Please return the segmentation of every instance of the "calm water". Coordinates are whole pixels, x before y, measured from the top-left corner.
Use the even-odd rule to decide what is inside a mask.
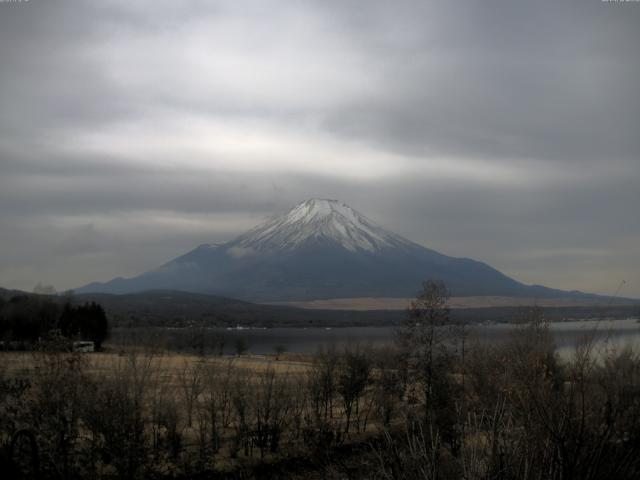
[[[273,354],[275,345],[283,345],[288,352],[305,353],[314,353],[320,348],[334,347],[339,349],[349,345],[375,346],[379,347],[392,343],[394,338],[394,327],[346,327],[342,328],[283,328],[261,329],[208,329],[212,333],[224,336],[226,353],[233,353],[235,341],[240,337],[244,340],[250,352],[256,354]],[[640,348],[640,322],[636,319],[625,320],[575,321],[550,324],[560,356],[569,355],[586,337],[593,337],[597,349],[603,348],[633,346]],[[479,341],[499,341],[506,338],[514,327],[506,324],[486,325],[470,327],[470,338]]]

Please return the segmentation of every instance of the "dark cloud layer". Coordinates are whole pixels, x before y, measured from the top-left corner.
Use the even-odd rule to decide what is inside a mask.
[[[33,0],[19,3],[0,3],[0,152],[0,285],[29,289],[38,282],[52,283],[61,289],[150,269],[198,244],[225,241],[263,219],[311,196],[340,198],[388,228],[444,253],[481,259],[523,281],[610,294],[624,278],[627,295],[640,296],[640,154],[637,44],[640,39],[640,4],[574,1],[354,2],[348,1],[214,2]]]

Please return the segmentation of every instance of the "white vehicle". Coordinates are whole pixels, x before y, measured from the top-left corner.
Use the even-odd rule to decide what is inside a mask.
[[[73,343],[73,351],[76,352],[88,353],[96,351],[95,350],[95,346],[93,341],[76,341],[74,342]]]

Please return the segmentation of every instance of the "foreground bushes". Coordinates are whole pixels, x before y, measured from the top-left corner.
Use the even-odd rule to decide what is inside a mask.
[[[460,327],[450,328],[442,324],[447,314],[442,305],[424,297],[403,333],[397,348],[377,352],[359,349],[319,352],[311,365],[292,364],[288,370],[283,361],[254,363],[250,370],[235,358],[184,357],[177,366],[175,357],[130,353],[115,357],[59,352],[57,347],[31,354],[28,370],[0,372],[0,440],[7,458],[12,440],[21,439],[11,454],[14,466],[28,477],[39,471],[42,478],[146,478],[183,477],[215,478],[223,472],[242,472],[243,478],[251,478],[262,464],[282,465],[270,478],[346,478],[467,479],[633,479],[640,474],[640,359],[631,350],[596,352],[587,339],[570,361],[561,361],[555,354],[547,324],[535,314],[502,345],[484,345],[473,342]],[[38,450],[33,453],[28,436],[15,435],[22,430],[33,433]],[[296,473],[286,467],[296,464]]]
[[[465,388],[448,397],[453,411],[442,414],[437,406],[425,417],[407,417],[401,429],[387,431],[377,452],[383,478],[433,479],[439,478],[488,479],[631,479],[640,476],[640,423],[640,358],[630,350],[601,352],[604,356],[596,355],[588,343],[579,348],[571,361],[561,362],[554,354],[547,327],[542,321],[516,330],[509,344],[472,349],[465,370]],[[459,369],[454,373],[461,382],[462,373]]]

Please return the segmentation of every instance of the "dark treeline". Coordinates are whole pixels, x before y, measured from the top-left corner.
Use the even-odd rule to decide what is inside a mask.
[[[378,310],[364,311],[303,309],[273,305],[260,305],[217,296],[175,291],[149,291],[132,294],[119,295],[99,294],[81,294],[76,297],[81,301],[94,301],[102,305],[109,314],[111,325],[116,328],[159,326],[168,327],[189,327],[195,325],[203,325],[209,327],[234,327],[238,324],[259,327],[328,327],[351,326],[393,326],[401,323],[407,312],[400,310]],[[568,319],[611,318],[626,318],[640,315],[640,304],[612,305],[610,299],[603,299],[603,305],[562,307],[544,307],[545,318],[551,321],[560,321]],[[523,313],[523,307],[483,307],[479,308],[457,308],[450,311],[451,320],[471,323],[494,322],[509,322]]]
[[[94,301],[75,306],[69,298],[62,300],[53,297],[37,295],[17,295],[5,300],[0,297],[0,339],[4,346],[13,345],[19,345],[25,348],[31,348],[33,344],[56,332],[69,339],[79,339],[93,341],[98,350],[109,334],[109,323],[104,309]]]
[[[131,294],[116,295],[108,294],[80,294],[73,297],[76,303],[96,303],[102,306],[108,314],[109,323],[112,328],[136,328],[159,327],[179,328],[204,327],[234,327],[238,325],[269,328],[278,327],[336,327],[359,326],[395,326],[401,323],[406,314],[405,310],[373,310],[369,311],[304,309],[274,305],[260,305],[218,296],[177,291],[156,290]],[[562,307],[544,307],[545,318],[551,322],[575,319],[626,318],[640,316],[640,304],[613,305],[603,299],[603,305]],[[451,321],[471,323],[507,323],[522,315],[526,308],[520,307],[478,307],[452,309],[450,315]],[[0,303],[12,297],[28,295],[21,292],[0,289]],[[49,298],[57,301],[60,297],[41,295],[42,299]]]
[[[113,328],[150,327],[172,327],[183,328],[195,325],[211,327],[234,327],[238,325],[261,327],[300,327],[357,325],[361,326],[382,325],[390,325],[399,323],[404,315],[403,311],[349,311],[302,309],[284,306],[256,304],[219,296],[176,291],[167,291],[156,290],[138,293],[118,295],[102,294],[81,294],[76,297],[83,301],[94,301],[100,304],[108,311],[111,324]]]
[[[125,351],[118,355],[95,356],[41,349],[33,354],[32,366],[19,372],[0,369],[0,439],[8,468],[42,478],[249,478],[521,480],[636,479],[640,474],[640,358],[631,350],[596,352],[589,337],[567,361],[557,357],[547,323],[539,310],[532,310],[506,341],[492,345],[472,341],[464,324],[452,324],[446,304],[446,288],[431,281],[413,304],[398,333],[395,347],[380,351],[356,348],[318,352],[309,364],[283,359],[249,361],[240,356],[176,356],[157,352]]]

